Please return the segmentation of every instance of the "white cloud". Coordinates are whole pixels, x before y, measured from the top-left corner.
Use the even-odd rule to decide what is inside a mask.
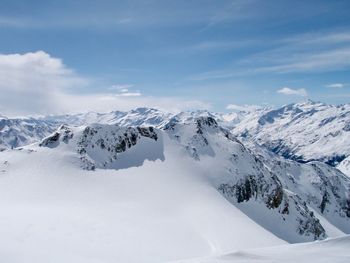
[[[195,100],[187,100],[183,98],[175,97],[155,97],[142,95],[139,91],[131,90],[132,85],[115,85],[111,88],[111,92],[97,93],[89,93],[89,85],[91,85],[91,80],[81,77],[71,69],[64,65],[60,59],[52,57],[48,54],[42,51],[20,54],[0,54],[0,113],[7,116],[28,115],[36,115],[57,114],[87,111],[94,111],[129,110],[136,107],[148,107],[159,108],[165,110],[176,111],[194,108],[206,109],[211,105]]]
[[[326,85],[326,87],[331,88],[343,88],[345,85],[342,83],[334,83]]]
[[[277,89],[277,94],[278,93],[286,95],[293,95],[298,96],[307,97],[308,95],[306,90],[302,88],[303,89],[293,89],[288,87],[284,87],[282,88],[278,90]]]
[[[55,111],[60,109],[60,103],[55,97],[62,93],[68,93],[74,87],[82,86],[87,84],[88,80],[82,78],[75,74],[73,70],[67,68],[60,59],[54,58],[42,51],[32,53],[20,54],[10,54],[8,55],[0,54],[0,112],[8,114],[17,113],[15,114],[38,113],[42,114],[48,111]]]

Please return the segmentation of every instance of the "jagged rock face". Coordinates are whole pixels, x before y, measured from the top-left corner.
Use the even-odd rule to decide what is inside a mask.
[[[259,199],[263,200],[267,207],[272,209],[277,208],[281,205],[283,198],[283,189],[279,181],[275,177],[272,183],[267,183],[264,177],[257,178],[249,174],[246,178],[238,180],[235,184],[230,184],[226,183],[219,186],[218,189],[222,194],[231,198],[234,198],[237,203],[241,203],[247,201],[251,199],[255,200]]]
[[[253,202],[258,202],[262,200],[261,205],[264,205],[268,209],[272,210],[279,215],[279,219],[284,221],[294,221],[296,233],[303,236],[308,240],[314,240],[323,239],[327,236],[325,230],[315,215],[301,199],[298,195],[291,194],[287,191],[284,191],[278,180],[276,181],[276,185],[267,185],[266,182],[261,182],[257,183],[251,176],[243,181],[233,185],[225,184],[220,185],[218,189],[229,201],[239,204],[250,201]]]
[[[290,224],[293,225],[293,221],[296,223],[296,227],[295,231],[306,238],[307,241],[309,237],[312,240],[322,239],[326,237],[325,230],[313,213],[308,207],[306,203],[297,195],[284,190],[282,183],[277,177],[273,175],[269,178],[264,177],[256,178],[250,175],[245,178],[240,180],[234,184],[228,184],[226,183],[219,186],[218,189],[227,199],[234,203],[240,204],[246,202],[257,202],[266,207],[266,209],[272,210],[279,215],[278,219],[283,220],[292,221]],[[290,210],[294,211],[291,214]]]
[[[132,128],[133,127],[126,128],[122,128],[108,129],[104,126],[96,126],[94,127],[87,127],[83,130],[82,135],[79,139],[77,143],[79,155],[80,153],[84,159],[91,159],[90,155],[92,155],[94,151],[98,151],[100,156],[102,154],[106,156],[104,158],[100,158],[98,166],[106,167],[118,159],[118,155],[126,151],[136,145],[142,137],[148,138],[157,141],[159,137],[152,127],[146,128],[142,127]]]
[[[118,129],[114,131],[106,132],[106,136],[102,137],[95,138],[100,131],[103,127],[99,126],[94,127],[86,127],[83,131],[82,135],[78,143],[79,148],[78,153],[85,153],[88,147],[94,148],[95,146],[101,148],[102,150],[107,149],[107,151],[114,153],[118,153],[125,152],[129,148],[136,145],[137,141],[142,137],[146,137],[157,141],[158,137],[153,128],[143,128],[139,127],[135,128],[130,128],[122,129],[122,133]]]

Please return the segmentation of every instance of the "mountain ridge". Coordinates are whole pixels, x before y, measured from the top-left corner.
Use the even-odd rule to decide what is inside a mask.
[[[346,173],[345,164],[339,164],[350,155],[350,142],[346,139],[350,130],[350,104],[332,105],[309,100],[304,102],[290,104],[274,109],[267,107],[236,111],[229,113],[217,113],[203,110],[174,113],[167,113],[160,110],[149,108],[137,108],[128,112],[116,111],[105,113],[92,112],[69,115],[50,116],[37,118],[0,118],[0,149],[14,148],[38,141],[54,131],[62,124],[66,124],[76,126],[93,123],[108,124],[117,124],[121,126],[151,126],[162,129],[172,118],[184,123],[200,116],[211,116],[223,127],[230,129],[239,139],[245,143],[252,141],[269,150],[285,157],[300,162],[306,162],[317,160],[333,166],[339,166]]]

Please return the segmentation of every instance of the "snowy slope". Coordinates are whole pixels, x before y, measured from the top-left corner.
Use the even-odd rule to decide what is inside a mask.
[[[112,262],[163,262],[178,259],[212,255],[238,249],[276,245],[285,243],[257,224],[229,202],[203,177],[194,160],[184,157],[180,148],[165,134],[156,140],[141,136],[136,144],[127,149],[122,155],[133,149],[137,150],[143,140],[147,140],[165,145],[163,150],[164,160],[147,161],[148,151],[141,151],[145,156],[143,165],[121,169],[96,168],[94,171],[81,168],[81,154],[72,149],[77,146],[75,139],[80,137],[85,129],[73,130],[75,135],[65,143],[64,138],[56,145],[54,141],[44,146],[32,145],[20,150],[10,150],[1,153],[0,202],[2,209],[0,216],[0,254],[4,262],[25,262],[29,259],[34,262]],[[88,156],[97,164],[101,164],[100,154],[105,150],[101,149]]]
[[[316,262],[321,263],[327,263],[331,262],[336,263],[346,263],[350,261],[350,252],[349,248],[350,244],[350,236],[343,237],[317,242],[304,244],[290,245],[286,245],[260,249],[248,250],[244,250],[231,253],[210,258],[193,259],[189,260],[177,261],[177,263],[231,263],[241,262],[250,263],[257,263],[261,262],[278,263],[282,262],[291,263],[297,262],[302,263]]]

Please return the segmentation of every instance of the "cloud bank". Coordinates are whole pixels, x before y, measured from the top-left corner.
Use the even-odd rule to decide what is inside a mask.
[[[106,92],[93,93],[89,92],[89,85],[92,85],[90,80],[81,76],[65,65],[61,59],[53,57],[43,51],[39,51],[22,54],[0,54],[0,114],[10,116],[19,116],[57,114],[90,111],[97,111],[104,112],[114,110],[128,110],[138,107],[151,107],[169,111],[177,111],[195,108],[209,108],[210,104],[195,100],[188,100],[177,97],[155,97],[142,95],[140,91],[132,89],[133,85],[115,85]]]

